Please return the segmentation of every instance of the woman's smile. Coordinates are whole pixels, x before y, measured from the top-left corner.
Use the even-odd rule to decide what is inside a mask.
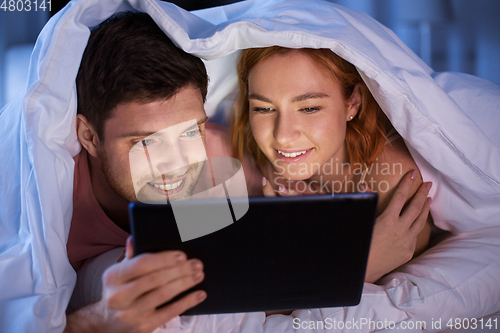
[[[303,161],[308,157],[313,150],[315,148],[308,148],[310,149],[298,150],[283,150],[275,149],[277,154],[277,158],[282,160],[283,162],[288,163],[295,163]]]

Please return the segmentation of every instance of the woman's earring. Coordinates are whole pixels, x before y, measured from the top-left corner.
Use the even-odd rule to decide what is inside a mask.
[[[349,118],[349,120],[352,120],[354,117],[351,115]]]

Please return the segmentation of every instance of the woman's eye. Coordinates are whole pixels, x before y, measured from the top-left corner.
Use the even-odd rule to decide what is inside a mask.
[[[268,113],[274,111],[274,109],[272,108],[260,108],[257,107],[253,108],[254,113],[255,112],[264,113]]]
[[[309,108],[305,108],[299,109],[303,112],[307,114],[316,112],[320,110],[322,108],[320,107],[307,107]]]

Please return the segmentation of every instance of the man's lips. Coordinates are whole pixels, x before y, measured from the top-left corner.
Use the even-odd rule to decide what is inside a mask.
[[[183,189],[185,182],[186,176],[184,176],[184,177],[173,180],[166,182],[161,181],[149,182],[148,183],[156,192],[164,195],[167,194],[170,196],[175,194],[179,192]]]

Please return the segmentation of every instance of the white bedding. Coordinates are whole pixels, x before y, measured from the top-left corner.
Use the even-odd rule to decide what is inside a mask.
[[[482,79],[455,73],[434,73],[390,31],[364,14],[320,1],[248,1],[227,6],[189,13],[173,5],[152,0],[81,0],[72,3],[52,18],[42,32],[35,46],[26,90],[0,112],[0,160],[2,167],[0,174],[0,332],[61,332],[65,324],[65,311],[75,283],[75,274],[66,257],[66,244],[72,212],[73,156],[80,150],[75,131],[76,99],[75,78],[89,34],[89,29],[115,12],[134,8],[148,12],[178,46],[207,60],[210,79],[207,114],[214,115],[235,88],[234,52],[242,48],[273,45],[296,47],[329,48],[358,67],[373,94],[407,144],[425,179],[433,181],[431,210],[436,225],[452,232],[453,236],[385,278],[383,285],[365,284],[361,303],[355,307],[295,311],[291,316],[274,315],[267,318],[263,313],[186,317],[172,321],[164,330],[172,332],[236,332],[290,332],[296,322],[336,320],[344,323],[369,319],[408,324],[426,320],[426,331],[439,331],[431,323],[441,317],[444,326],[448,319],[481,317],[500,311],[500,131],[500,87]]]

